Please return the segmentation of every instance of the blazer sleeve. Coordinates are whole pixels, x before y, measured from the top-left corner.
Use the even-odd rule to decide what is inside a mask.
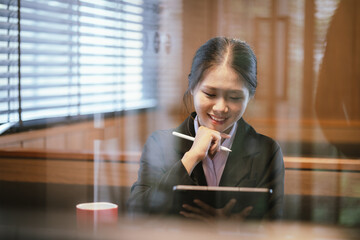
[[[273,149],[272,153],[268,162],[264,176],[262,185],[264,187],[271,188],[273,191],[269,204],[269,211],[266,218],[271,219],[280,219],[283,214],[284,192],[284,180],[285,172],[284,168],[283,155],[280,146],[274,140],[272,149]]]
[[[127,203],[127,207],[130,214],[168,213],[171,212],[173,192],[173,186],[178,185],[195,185],[195,183],[187,172],[181,161],[182,155],[176,152],[174,145],[177,143],[172,140],[170,131],[157,131],[149,137],[144,147],[140,161],[140,167],[138,173],[138,178],[131,188],[130,196]]]

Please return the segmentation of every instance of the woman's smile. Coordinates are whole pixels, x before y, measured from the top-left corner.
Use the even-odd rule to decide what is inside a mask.
[[[222,117],[218,117],[214,115],[210,114],[208,114],[211,119],[213,120],[214,124],[224,124],[227,119],[227,118]]]

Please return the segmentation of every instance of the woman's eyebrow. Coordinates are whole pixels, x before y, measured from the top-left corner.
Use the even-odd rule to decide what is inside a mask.
[[[204,85],[206,86],[202,86],[203,89],[212,90],[216,91],[217,90],[219,89],[217,88],[216,88],[208,86]]]
[[[245,95],[245,90],[241,89],[227,89],[217,88],[209,86],[204,85],[203,87],[202,85],[202,89],[206,91],[211,91],[215,92],[220,91],[226,91],[227,93],[228,94]]]
[[[210,90],[216,90],[214,91],[219,90],[221,90],[231,92],[244,92],[244,90],[242,89],[229,89],[217,88],[205,85],[202,87],[202,88]]]
[[[228,90],[229,94],[239,94],[244,95],[245,93],[245,91],[243,90],[229,90],[229,92]]]

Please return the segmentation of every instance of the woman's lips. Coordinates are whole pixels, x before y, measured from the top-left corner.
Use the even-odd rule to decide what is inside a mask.
[[[216,124],[223,124],[226,120],[228,118],[213,116],[215,115],[208,114],[210,118],[212,121],[213,122]]]

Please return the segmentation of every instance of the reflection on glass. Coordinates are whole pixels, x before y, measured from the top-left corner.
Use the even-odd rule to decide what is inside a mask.
[[[131,186],[137,178],[140,156],[145,143],[152,132],[161,129],[169,129],[180,124],[188,115],[182,101],[194,52],[207,40],[215,36],[225,36],[243,39],[253,48],[258,60],[258,89],[243,118],[259,132],[271,137],[279,143],[283,152],[285,165],[285,181],[284,220],[295,223],[329,224],[336,227],[354,227],[360,224],[359,162],[360,157],[359,42],[359,3],[355,0],[293,0],[164,1],[160,0],[138,1],[58,1],[23,0],[19,17],[17,1],[4,1],[0,5],[0,188],[5,193],[0,198],[0,226],[30,226],[29,216],[35,211],[39,226],[48,220],[50,225],[56,221],[54,215],[62,213],[71,215],[60,223],[71,227],[74,207],[78,202],[100,200],[118,203],[121,216],[126,215],[126,204]],[[19,210],[24,210],[28,218],[20,219]]]

